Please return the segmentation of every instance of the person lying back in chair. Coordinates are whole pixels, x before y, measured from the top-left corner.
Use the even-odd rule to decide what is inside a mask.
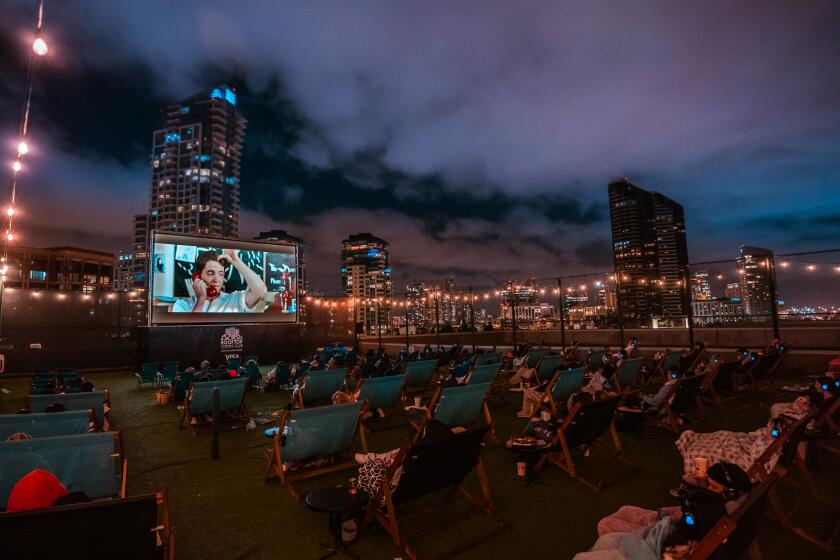
[[[783,416],[796,420],[803,418],[810,414],[825,411],[840,397],[840,379],[836,379],[829,376],[821,376],[816,380],[792,402],[775,403],[771,405],[770,412],[771,418]]]
[[[694,545],[706,535],[724,515],[732,514],[748,495],[752,485],[746,472],[737,466],[727,463],[719,463],[711,466],[704,478],[706,487],[687,489],[680,499],[680,505],[664,507],[654,511],[633,506],[624,506],[598,523],[598,539],[590,551],[575,555],[574,560],[661,558],[664,552],[671,558],[684,558],[689,554]]]
[[[682,378],[683,373],[679,366],[675,365],[669,368],[667,380],[655,394],[642,394],[638,396],[633,395],[629,395],[626,400],[626,406],[635,408],[639,408],[642,410],[659,411],[662,406],[668,399],[673,397],[673,386]]]

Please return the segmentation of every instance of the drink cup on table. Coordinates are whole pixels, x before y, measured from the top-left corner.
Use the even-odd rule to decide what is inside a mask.
[[[708,459],[704,457],[697,457],[694,459],[695,467],[695,475],[699,478],[707,478],[708,463]]]
[[[414,407],[416,408],[420,408],[422,404],[422,400],[421,397],[414,397]]]
[[[526,462],[522,461],[518,461],[516,464],[516,469],[518,478],[519,477],[525,477],[526,475],[526,470],[527,466]]]

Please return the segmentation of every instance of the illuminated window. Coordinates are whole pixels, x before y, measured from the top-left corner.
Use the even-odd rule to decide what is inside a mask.
[[[29,279],[33,281],[46,281],[47,274],[46,271],[32,270],[29,273]]]

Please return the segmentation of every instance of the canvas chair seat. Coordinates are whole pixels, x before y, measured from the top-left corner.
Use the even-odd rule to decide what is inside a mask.
[[[200,382],[193,382],[191,393],[185,402],[180,427],[189,426],[194,436],[196,432],[190,421],[191,416],[211,415],[213,411],[213,395],[214,389],[219,389],[219,412],[243,412],[244,417],[248,415],[247,394],[248,378],[236,378],[223,380]]]
[[[346,368],[336,368],[338,369],[308,371],[298,392],[298,400],[301,407],[308,403],[312,403],[331,399],[335,392],[343,390],[345,386]]]
[[[469,426],[479,419],[484,406],[485,398],[490,387],[490,383],[478,384],[444,388],[441,393],[433,412],[432,418],[451,428],[461,426]]]
[[[162,381],[167,382],[173,382],[177,376],[178,372],[179,362],[175,361],[171,361],[167,362],[164,362],[162,371],[161,373],[162,377]]]
[[[174,560],[174,529],[170,525],[167,495],[162,493],[60,506],[38,510],[0,513],[0,539],[3,543],[4,554],[9,558],[108,558],[116,556],[129,560],[148,560],[153,559]]]
[[[35,469],[41,468],[55,475],[71,492],[80,491],[92,499],[124,496],[126,471],[124,461],[122,465],[122,481],[115,473],[115,464],[121,464],[119,432],[105,432],[0,442],[0,504],[5,505],[14,486],[18,480]]]
[[[527,357],[526,364],[529,369],[535,368],[537,364],[542,356],[549,353],[549,349],[545,348],[532,348],[529,352]]]
[[[469,375],[467,383],[469,385],[488,383],[492,383],[498,375],[501,370],[501,361],[474,366]]]
[[[399,402],[406,379],[406,374],[363,379],[359,391],[358,401],[367,401],[368,410],[385,409],[394,406]]]
[[[92,410],[74,410],[64,412],[20,414],[0,415],[0,441],[4,441],[12,434],[22,432],[33,438],[50,437],[88,433],[89,424],[93,418]]]
[[[138,390],[144,384],[157,384],[157,364],[155,363],[148,362],[142,364],[140,373],[135,373],[138,379],[137,384]]]
[[[559,415],[562,404],[566,403],[571,395],[579,390],[583,382],[586,367],[579,367],[560,371],[555,380],[551,383],[547,390],[552,409],[555,415]]]
[[[536,376],[538,380],[545,380],[550,379],[557,370],[560,369],[563,361],[562,355],[554,354],[545,354],[540,359],[536,368]]]
[[[58,403],[64,406],[65,411],[72,410],[93,410],[96,420],[98,429],[104,429],[106,415],[105,411],[105,407],[110,405],[110,389],[104,391],[100,391],[46,395],[30,395],[27,399],[32,412],[37,413],[45,412],[47,406],[53,403]]]
[[[362,424],[362,418],[367,409],[364,400],[353,403],[349,403],[322,407],[285,411],[278,426],[278,433],[273,439],[273,446],[265,451],[267,458],[265,477],[277,476],[295,500],[299,501],[300,497],[293,485],[293,481],[356,466],[354,461],[345,461],[324,466],[287,470],[283,467],[285,462],[303,462],[320,457],[335,457],[349,452],[353,444],[354,436],[358,431],[363,451],[368,452]]]
[[[639,371],[643,361],[642,357],[641,358],[629,359],[624,361],[622,365],[616,373],[614,377],[618,389],[627,393],[632,386],[638,384],[638,379]]]
[[[502,359],[501,353],[497,352],[491,353],[476,354],[475,365],[478,366],[500,363]]]
[[[175,382],[173,394],[173,399],[177,402],[183,401],[186,397],[186,395],[194,379],[195,374],[192,372],[183,371]]]
[[[437,364],[436,360],[431,359],[429,360],[420,360],[412,362],[406,362],[404,372],[407,376],[406,381],[406,391],[424,391],[430,384]]]

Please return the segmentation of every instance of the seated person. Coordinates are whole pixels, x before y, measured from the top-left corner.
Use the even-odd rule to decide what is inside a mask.
[[[684,473],[689,474],[695,471],[695,458],[705,458],[709,463],[724,462],[732,463],[747,471],[752,467],[754,463],[775,440],[795,422],[782,416],[768,422],[766,426],[752,432],[737,432],[722,430],[710,433],[697,433],[691,430],[683,431],[675,443],[684,460]],[[772,458],[765,467],[770,470],[774,467],[779,456]]]
[[[678,363],[684,370],[689,368],[705,351],[705,343],[698,341],[694,345],[691,351],[684,354],[680,359]]]
[[[663,384],[655,394],[629,395],[625,402],[627,407],[636,408],[643,410],[649,410],[658,412],[668,399],[674,397],[671,393],[673,387],[682,377],[682,370],[676,365],[669,368],[667,381]]]
[[[534,438],[534,442],[537,447],[543,447],[551,443],[556,435],[557,427],[553,419],[551,410],[544,407],[539,411],[539,415],[532,418],[525,427],[519,437],[522,438]],[[513,439],[506,441],[506,447],[511,447],[511,443]]]
[[[30,440],[31,438],[29,435],[23,432],[17,432],[12,434],[7,437],[6,441],[17,441]]]
[[[697,542],[703,538],[723,516],[734,512],[746,497],[752,485],[745,471],[730,463],[720,463],[711,465],[705,478],[707,485],[705,489],[693,488],[682,494],[680,506],[663,507],[656,511],[632,506],[624,506],[598,523],[598,539],[590,551],[576,555],[573,560],[660,558],[665,551],[673,558],[685,557]]]
[[[840,394],[840,386],[834,378],[827,376],[821,376],[792,402],[778,403],[773,404],[770,409],[771,418],[782,416],[798,420],[812,413],[817,413],[825,410],[834,403]]]

